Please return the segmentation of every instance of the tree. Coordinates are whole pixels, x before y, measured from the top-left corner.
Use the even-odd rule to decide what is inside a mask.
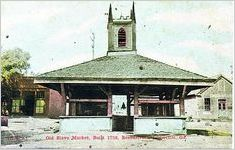
[[[27,73],[27,70],[30,66],[29,62],[28,62],[30,58],[30,54],[18,48],[11,50],[7,50],[1,53],[1,70],[2,68],[1,77],[1,85],[2,89],[1,94],[2,110],[6,109],[9,112],[11,112],[11,103],[13,98],[19,97],[18,79],[24,74]]]

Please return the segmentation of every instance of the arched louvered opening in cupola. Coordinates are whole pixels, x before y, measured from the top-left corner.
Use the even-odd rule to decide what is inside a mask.
[[[124,29],[125,28],[120,28],[118,32],[118,47],[122,47],[126,46],[126,33]]]

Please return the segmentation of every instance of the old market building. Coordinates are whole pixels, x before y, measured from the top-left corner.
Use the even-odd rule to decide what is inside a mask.
[[[117,18],[113,18],[111,4],[109,10],[107,30],[108,28],[108,48],[107,55],[90,61],[53,71],[42,74],[36,77],[35,82],[60,92],[63,98],[61,108],[64,113],[60,121],[60,131],[63,132],[89,131],[96,130],[120,131],[133,130],[135,134],[170,133],[186,133],[184,112],[184,96],[192,90],[210,86],[214,80],[198,74],[194,73],[175,67],[166,64],[137,54],[136,43],[136,21],[134,3],[129,16]],[[175,104],[179,104],[180,116],[176,116],[174,110]],[[125,110],[119,113],[115,111],[116,107]],[[121,101],[120,105],[114,105]]]

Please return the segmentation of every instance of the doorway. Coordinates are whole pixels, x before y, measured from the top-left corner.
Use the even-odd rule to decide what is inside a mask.
[[[31,116],[35,115],[34,114],[35,102],[35,93],[30,91],[27,91],[23,93],[23,95],[25,102],[25,106],[23,111],[24,115]]]
[[[126,112],[129,110],[130,111],[130,108],[129,109],[127,107],[131,105],[127,105],[128,100],[127,95],[112,95],[112,114],[113,112],[112,119],[112,131],[132,131],[133,129],[133,116],[130,116],[130,113]],[[129,113],[129,117],[128,115]]]

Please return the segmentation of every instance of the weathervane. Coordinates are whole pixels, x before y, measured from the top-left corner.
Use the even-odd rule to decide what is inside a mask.
[[[91,44],[92,50],[92,59],[94,59],[94,48],[95,44],[94,46],[95,42],[95,36],[94,32],[92,32],[92,36],[90,36],[91,42],[92,40],[92,46]]]

